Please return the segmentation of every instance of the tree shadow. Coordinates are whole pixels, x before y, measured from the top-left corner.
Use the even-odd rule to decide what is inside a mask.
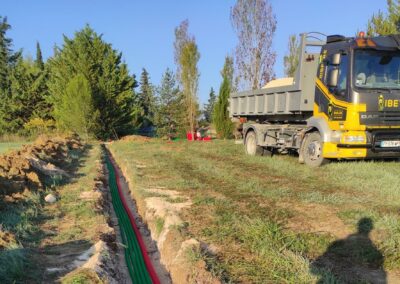
[[[90,254],[85,254],[91,247],[93,243],[87,240],[74,240],[72,241],[67,241],[63,243],[54,245],[49,245],[39,248],[25,248],[21,247],[4,250],[0,250],[0,283],[57,283],[59,279],[78,267],[87,260]]]
[[[361,218],[358,223],[358,231],[344,239],[337,240],[330,244],[325,253],[314,261],[311,266],[311,273],[320,277],[317,283],[368,283],[387,283],[386,277],[386,273],[383,267],[384,257],[372,241],[369,235],[373,228],[373,221],[369,218]]]

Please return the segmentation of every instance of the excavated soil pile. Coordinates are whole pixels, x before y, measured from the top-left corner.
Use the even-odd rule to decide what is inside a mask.
[[[128,135],[123,137],[122,136],[121,140],[126,141],[131,141],[144,142],[148,142],[152,139],[150,138],[145,136],[135,135]]]
[[[51,138],[39,137],[34,144],[23,146],[21,150],[11,152],[10,154],[0,156],[0,196],[9,198],[14,196],[27,190],[35,190],[43,187],[44,183],[50,179],[56,179],[60,177],[68,177],[68,173],[60,168],[66,161],[69,150],[78,149],[82,149],[83,145],[78,136],[62,138]]]

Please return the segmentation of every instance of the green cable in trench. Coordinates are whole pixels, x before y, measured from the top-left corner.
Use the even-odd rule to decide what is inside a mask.
[[[109,174],[109,186],[111,193],[113,207],[118,219],[122,241],[124,245],[125,257],[129,273],[133,283],[148,284],[153,283],[145,263],[139,244],[127,213],[124,208],[118,192],[118,187],[114,168],[108,155],[106,158],[106,162]]]

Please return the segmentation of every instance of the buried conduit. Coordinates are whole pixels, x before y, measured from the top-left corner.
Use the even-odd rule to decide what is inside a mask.
[[[160,282],[149,257],[138,227],[136,225],[134,217],[128,206],[120,184],[120,178],[116,169],[108,154],[106,157],[106,161],[109,174],[109,186],[111,193],[113,206],[119,223],[122,241],[124,245],[125,257],[126,262],[131,279],[134,284],[146,284],[148,283],[159,284]]]

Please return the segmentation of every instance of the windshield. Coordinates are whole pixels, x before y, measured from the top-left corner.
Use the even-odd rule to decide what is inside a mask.
[[[363,88],[392,89],[400,89],[400,52],[388,51],[360,50],[356,50],[354,60],[354,74],[355,86]]]

